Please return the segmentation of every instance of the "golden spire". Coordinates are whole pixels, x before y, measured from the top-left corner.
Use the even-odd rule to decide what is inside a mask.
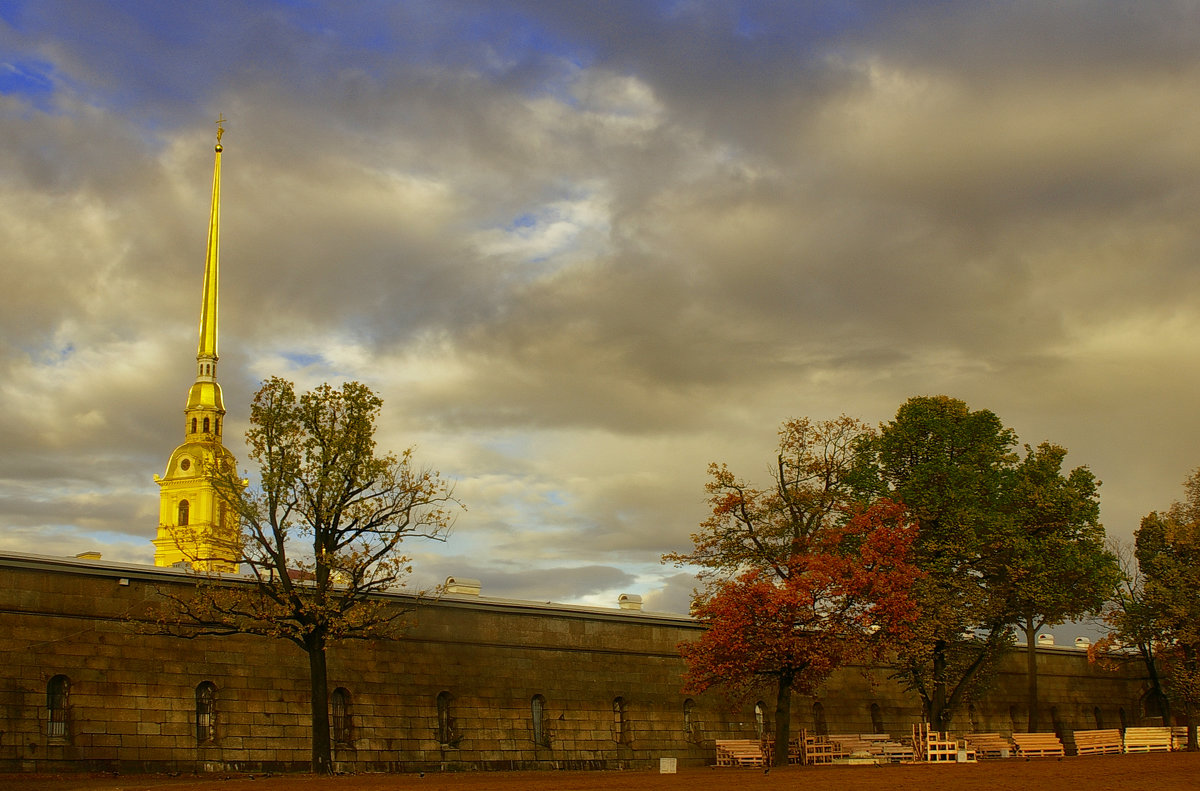
[[[235,572],[239,529],[236,514],[227,508],[213,481],[218,471],[234,469],[235,459],[222,443],[224,408],[221,388],[216,379],[219,255],[220,180],[223,126],[225,118],[218,118],[211,208],[200,320],[196,378],[189,391],[185,415],[185,441],[172,453],[164,476],[154,476],[161,489],[159,528],[155,541],[155,565],[166,566],[184,563],[198,569]]]
[[[199,330],[198,361],[215,363],[218,358],[217,327],[219,263],[220,176],[221,156],[223,149],[221,142],[225,120],[222,114],[217,121],[217,141],[215,147],[215,159],[205,275]],[[201,373],[205,372],[202,366]]]

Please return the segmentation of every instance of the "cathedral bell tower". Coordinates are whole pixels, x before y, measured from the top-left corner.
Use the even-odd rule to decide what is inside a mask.
[[[154,540],[156,566],[187,565],[197,570],[232,572],[237,570],[239,535],[237,516],[223,502],[213,481],[216,470],[235,470],[235,458],[222,444],[223,421],[225,414],[221,388],[216,379],[218,355],[217,330],[219,255],[220,182],[223,126],[223,117],[218,123],[207,252],[200,319],[196,378],[189,391],[185,413],[184,441],[171,455],[164,476],[153,476],[160,487],[160,512],[157,536]]]

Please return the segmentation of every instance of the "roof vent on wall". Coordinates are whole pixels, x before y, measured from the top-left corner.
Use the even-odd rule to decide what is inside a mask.
[[[1086,648],[1090,647],[1091,643],[1090,638],[1082,636],[1075,638],[1074,643],[1076,648]]]
[[[1039,634],[1036,641],[1038,646],[1054,646],[1055,642],[1053,634]]]
[[[621,594],[618,599],[619,609],[640,611],[642,608],[642,596],[634,594]]]
[[[481,582],[477,579],[450,576],[446,578],[443,588],[445,593],[452,594],[474,596],[479,596],[481,589]]]

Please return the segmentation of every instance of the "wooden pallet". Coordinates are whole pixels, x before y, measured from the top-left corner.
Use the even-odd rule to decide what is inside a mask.
[[[1017,757],[1062,757],[1066,754],[1062,743],[1054,733],[1014,733],[1011,738],[1015,746]]]
[[[1170,727],[1129,727],[1124,731],[1124,753],[1156,752],[1161,751],[1166,752],[1171,750],[1172,735]]]
[[[1172,750],[1179,751],[1183,751],[1187,749],[1187,726],[1174,726],[1171,728],[1172,740]]]
[[[1008,757],[1012,752],[1012,744],[998,733],[968,733],[963,735],[963,739],[976,753],[977,757],[981,759],[1000,758]]]
[[[765,762],[763,753],[760,743],[755,740],[716,740],[716,766],[721,767],[746,766],[764,766]]]
[[[928,723],[918,723],[913,726],[913,742],[914,760],[919,762],[938,763],[959,763],[960,750],[966,762],[975,762],[976,756],[974,749],[959,744],[958,740],[951,738],[949,734],[930,731]]]
[[[1123,751],[1123,742],[1120,730],[1116,729],[1101,729],[1097,730],[1075,730],[1072,735],[1077,755],[1118,754]]]

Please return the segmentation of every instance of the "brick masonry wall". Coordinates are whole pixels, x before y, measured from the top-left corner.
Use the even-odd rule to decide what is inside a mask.
[[[717,694],[694,695],[691,730],[686,730],[678,643],[695,637],[698,628],[683,617],[451,597],[416,605],[410,597],[396,597],[397,606],[411,607],[409,631],[400,640],[344,642],[329,650],[329,688],[349,691],[350,742],[335,746],[335,761],[349,771],[373,770],[645,767],[668,755],[687,765],[712,763],[714,739],[755,737],[754,701],[733,705]],[[161,588],[187,584],[179,573],[163,569],[0,555],[0,771],[118,770],[122,771],[305,770],[310,762],[308,658],[291,643],[249,636],[185,640],[141,633],[135,620],[160,601]],[[1105,727],[1137,723],[1142,683],[1133,664],[1122,674],[1094,669],[1074,648],[1039,651],[1041,695],[1048,731],[1051,707],[1059,729],[1095,728],[1097,706]],[[873,732],[873,703],[887,733],[903,736],[920,717],[919,700],[877,671],[851,667],[834,674],[817,699],[793,699],[793,727],[814,728],[813,704],[821,704],[829,732]],[[1024,657],[1016,653],[1006,658],[989,695],[974,705],[975,729],[1006,732],[1024,729]],[[68,736],[64,739],[47,738],[47,683],[59,673],[69,679]],[[207,680],[217,687],[215,742],[197,743],[196,687]],[[454,746],[441,744],[437,699],[449,692]],[[544,698],[544,745],[534,741],[533,696]],[[613,701],[624,700],[624,735],[618,742]],[[768,718],[773,716],[773,693],[763,692]],[[956,725],[970,731],[965,711]]]

